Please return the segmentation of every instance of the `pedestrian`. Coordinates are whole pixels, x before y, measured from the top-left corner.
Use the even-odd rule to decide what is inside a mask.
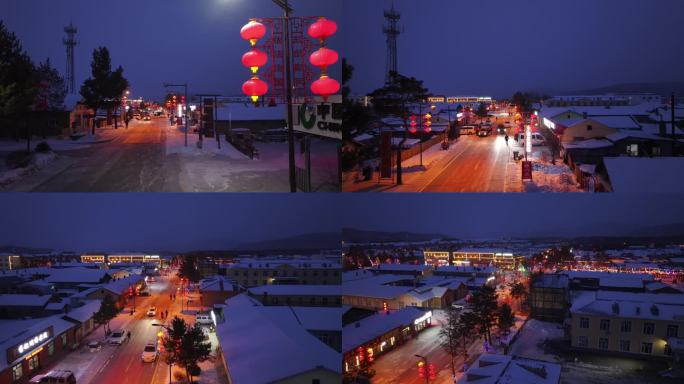
[[[173,296],[174,295],[170,294],[170,300],[173,300]]]
[[[128,331],[127,334],[128,341],[130,341],[131,337],[131,331]]]
[[[505,138],[506,145],[508,145],[509,138],[507,134],[506,133]]]
[[[165,310],[165,318],[168,318],[168,310]]]

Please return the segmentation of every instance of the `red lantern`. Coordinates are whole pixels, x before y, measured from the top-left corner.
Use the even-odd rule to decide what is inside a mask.
[[[337,29],[337,24],[333,21],[322,17],[308,27],[308,33],[312,38],[317,39],[323,41],[336,33]]]
[[[323,72],[325,72],[328,66],[334,65],[338,61],[339,57],[338,53],[334,50],[323,47],[316,51],[311,54],[309,60],[311,64],[315,66],[320,67]]]
[[[267,83],[261,80],[256,76],[254,76],[249,80],[245,82],[242,86],[242,90],[244,94],[251,97],[252,101],[256,103],[261,95],[262,96],[268,92],[268,87]]]
[[[338,92],[340,88],[339,82],[323,74],[319,79],[312,83],[311,90],[313,93],[322,97],[324,101],[327,101],[328,97]]]
[[[417,129],[416,127],[417,125],[417,120],[416,122],[417,117],[415,115],[411,115],[410,120],[410,124],[409,122],[410,127],[409,128],[409,132],[413,134],[416,133]]]
[[[266,32],[266,28],[263,24],[256,21],[256,20],[252,19],[244,26],[242,28],[240,32],[241,35],[244,40],[248,40],[253,47],[258,40],[264,36]]]
[[[253,49],[246,53],[242,57],[242,64],[246,67],[250,68],[253,74],[257,73],[260,67],[264,66],[268,61],[268,57],[266,53],[258,49]]]

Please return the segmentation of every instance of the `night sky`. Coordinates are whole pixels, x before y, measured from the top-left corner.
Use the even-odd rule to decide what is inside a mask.
[[[122,64],[125,76],[129,79],[133,96],[161,99],[165,95],[162,83],[189,83],[189,93],[214,93],[229,96],[241,96],[241,84],[249,78],[250,71],[242,66],[240,59],[243,53],[249,50],[249,43],[242,40],[238,32],[250,17],[281,17],[282,11],[270,0],[147,0],[143,1],[125,0],[113,1],[67,0],[54,1],[42,0],[0,0],[1,13],[0,18],[20,39],[24,48],[36,63],[49,57],[53,65],[63,74],[66,67],[66,53],[62,41],[65,34],[62,29],[72,21],[78,29],[75,55],[76,83],[77,89],[89,75],[93,49],[102,45],[109,48],[112,58],[113,69]],[[295,10],[294,16],[324,16],[339,22],[342,13],[339,1],[292,0],[291,4]],[[329,46],[334,49],[340,45],[339,34],[329,39]],[[330,71],[340,81],[340,63]]]
[[[677,223],[684,233],[684,206],[681,195],[633,194],[464,194],[455,193],[437,194],[425,193],[421,194],[344,195],[344,209],[341,213],[342,227],[379,231],[404,231],[439,234],[474,239],[515,236],[519,237],[609,235],[635,234],[644,228]]]
[[[424,80],[427,87],[436,94],[509,97],[517,90],[575,91],[632,82],[681,81],[684,64],[684,24],[680,21],[684,12],[684,0],[529,0],[521,1],[499,0],[476,1],[450,0],[394,0],[395,8],[403,14],[399,25],[405,30],[398,38],[398,68],[400,73]],[[390,8],[391,0],[344,0],[344,24],[355,26],[344,31],[344,54],[356,68],[351,86],[353,94],[364,94],[382,85],[384,81],[386,57],[385,35],[380,30],[384,22],[383,9]]]
[[[53,248],[59,250],[84,251],[92,250],[111,251],[161,250],[178,251],[193,249],[221,249],[248,242],[282,238],[302,234],[340,231],[336,194],[165,194],[161,193],[145,194],[126,193],[114,194],[3,194],[0,205],[3,228],[0,232],[0,245]]]

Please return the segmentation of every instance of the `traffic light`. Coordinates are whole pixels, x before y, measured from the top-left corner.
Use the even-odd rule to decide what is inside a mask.
[[[373,357],[374,352],[372,348],[368,348],[367,351],[368,362],[371,363],[374,361],[374,355]]]
[[[429,113],[428,113],[424,115],[424,119],[423,123],[424,127],[424,132],[426,133],[430,133],[431,131],[431,127],[432,123],[431,121],[432,115]]]
[[[431,381],[432,380],[436,379],[436,368],[434,364],[433,363],[429,363],[431,364],[428,364],[428,377]]]
[[[410,121],[409,126],[410,124],[409,131],[411,134],[416,133],[417,129],[417,116],[415,115],[411,115],[410,117]]]
[[[387,314],[389,314],[389,310],[387,302],[383,302],[383,311]]]
[[[129,296],[132,297],[133,295],[133,287],[131,286],[129,286]]]
[[[418,365],[418,373],[420,378],[425,378],[425,364],[423,361],[419,361],[417,365]]]
[[[357,350],[358,358],[360,362],[363,362],[365,360],[365,356],[364,351],[362,347],[358,347]]]

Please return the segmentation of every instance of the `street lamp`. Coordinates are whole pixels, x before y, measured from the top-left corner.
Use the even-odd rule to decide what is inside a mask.
[[[185,98],[185,103],[188,103],[189,101],[188,97],[187,84],[172,84],[164,83],[164,87],[166,88],[173,87],[182,87],[184,88]],[[189,121],[187,113],[187,109],[183,104],[184,109],[185,121],[185,147],[189,146],[188,145],[188,138],[189,124],[188,126]]]
[[[172,363],[167,362],[169,369],[169,384],[171,384],[172,380]],[[163,324],[153,323],[152,326],[164,328],[168,332],[170,332],[170,328],[167,326]],[[168,350],[167,353],[169,353]]]

